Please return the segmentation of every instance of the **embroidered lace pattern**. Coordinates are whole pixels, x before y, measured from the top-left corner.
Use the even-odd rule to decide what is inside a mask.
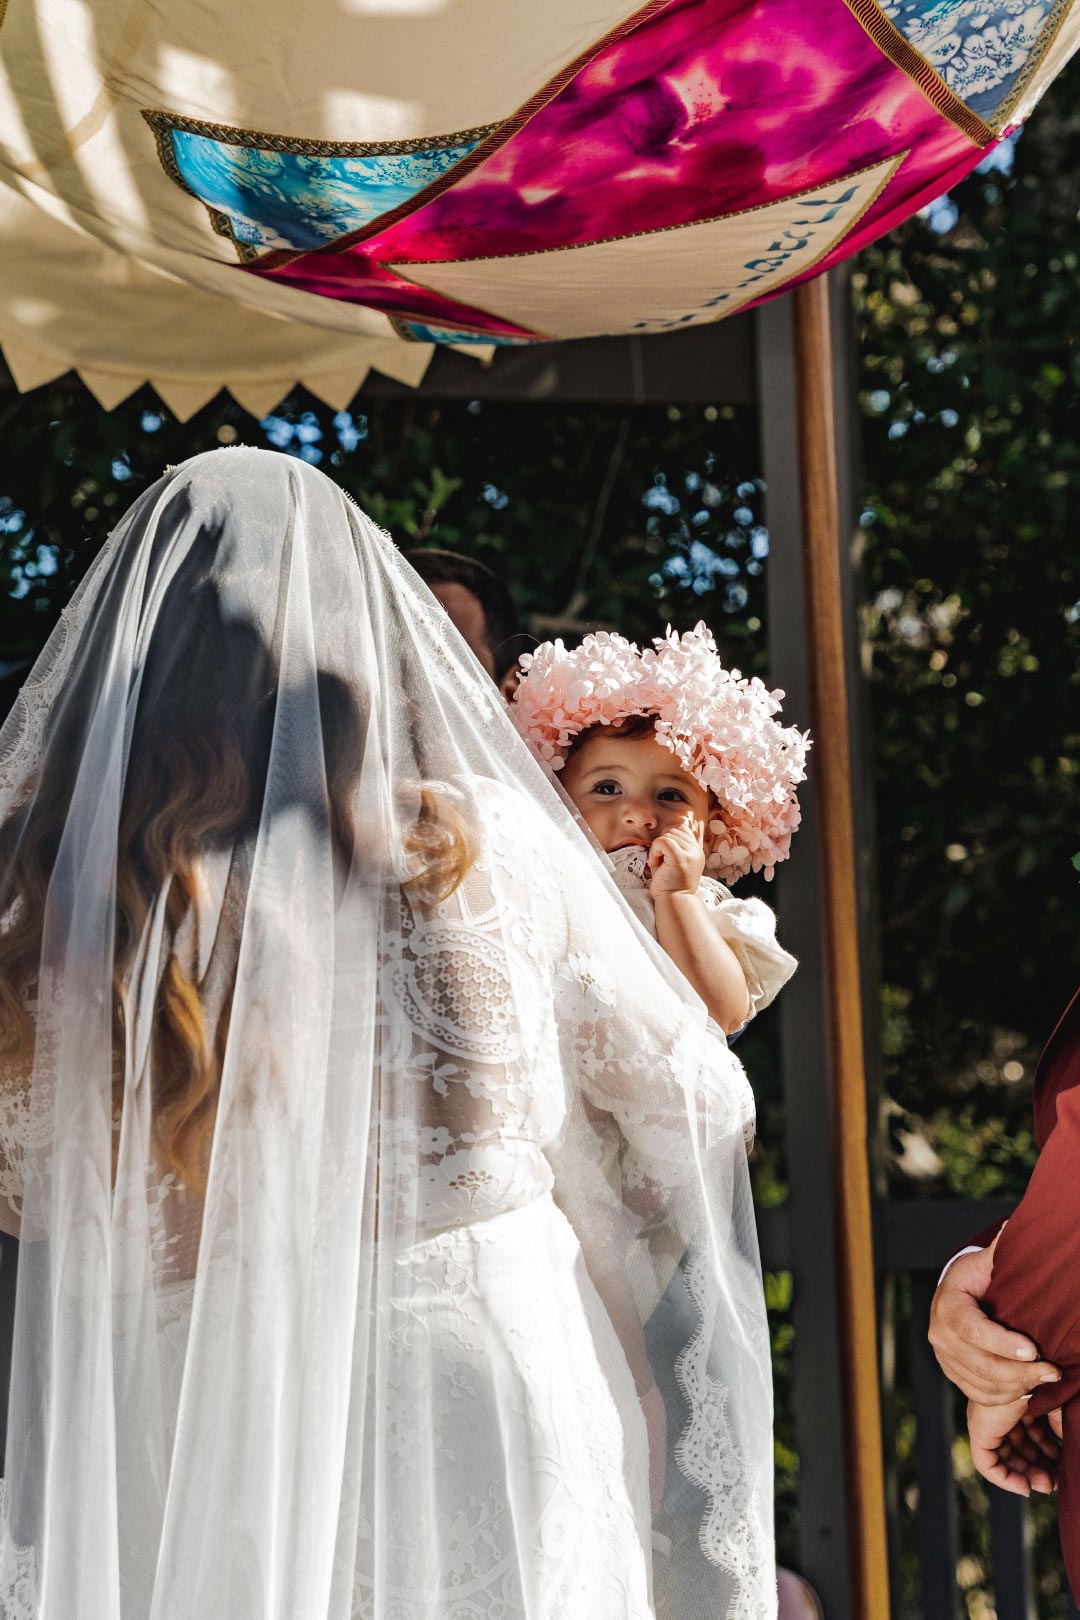
[[[32,1074],[7,1075],[0,1112],[0,1219],[23,1237],[9,1409],[9,1480],[0,1507],[0,1620],[129,1620],[188,1607],[203,1620],[232,1620],[264,1610],[306,1620],[767,1620],[772,1600],[769,1351],[743,1138],[754,1112],[745,1076],[664,954],[648,939],[464,648],[389,544],[313,469],[290,458],[243,450],[192,459],[142,496],[30,680],[0,744],[0,813],[62,820],[42,910],[41,972],[26,993],[36,1039]],[[255,790],[217,834],[200,833],[189,863],[165,862],[133,911],[119,911],[127,872],[117,860],[131,760],[169,737],[211,738],[207,693],[223,723],[222,759],[236,746]],[[165,998],[179,988],[214,1043],[200,1164],[176,1178],[158,1130],[175,1080]],[[438,902],[412,882],[420,823],[430,844],[468,857],[458,887]]]

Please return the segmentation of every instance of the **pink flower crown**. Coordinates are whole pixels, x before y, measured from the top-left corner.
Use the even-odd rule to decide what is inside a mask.
[[[682,768],[697,779],[718,801],[718,818],[709,823],[715,841],[706,866],[728,884],[752,870],[772,878],[776,864],[789,856],[791,837],[802,820],[795,788],[804,778],[809,735],[776,722],[784,692],[768,690],[760,680],[722,667],[711,631],[702,623],[680,636],[670,629],[644,651],[619,634],[600,632],[586,636],[580,646],[568,652],[561,639],[544,643],[520,658],[521,676],[511,710],[517,728],[556,772],[563,768],[575,736],[592,726],[613,724],[635,715],[654,715],[657,740],[672,751]]]

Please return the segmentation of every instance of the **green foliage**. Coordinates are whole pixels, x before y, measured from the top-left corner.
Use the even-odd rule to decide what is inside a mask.
[[[656,635],[670,618],[682,628],[704,614],[753,667],[763,662],[763,551],[753,414],[712,407],[566,411],[560,407],[433,403],[417,400],[371,402],[361,411],[335,413],[299,393],[262,425],[222,398],[186,425],[173,422],[148,390],[106,414],[80,386],[64,384],[9,398],[0,415],[0,648],[7,659],[36,653],[69,593],[120,513],[167,465],[219,444],[276,444],[320,464],[406,547],[425,543],[467,550],[507,576],[524,613],[540,634],[580,624],[616,625],[637,637]]]
[[[778,1559],[784,1565],[797,1567],[799,1561],[797,1491],[799,1466],[794,1416],[793,1385],[794,1330],[792,1319],[793,1281],[791,1272],[766,1273],[764,1278],[770,1337],[774,1392],[774,1468]]]
[[[883,1053],[897,1185],[976,1195],[1020,1190],[1033,1159],[1029,1086],[1037,1052],[1077,981],[1076,889],[1068,864],[1076,846],[1080,776],[1080,368],[1080,245],[1075,178],[1080,162],[1080,72],[1075,64],[1055,86],[1016,145],[1013,171],[974,174],[953,193],[957,222],[943,235],[916,218],[862,255],[854,282],[861,361],[867,635],[871,644],[883,965]]]
[[[973,174],[953,194],[957,218],[943,235],[916,219],[861,255],[854,280],[861,369],[867,638],[870,643],[882,966],[881,1045],[893,1194],[980,1197],[1020,1194],[1034,1159],[1030,1087],[1035,1058],[1078,978],[1075,875],[1080,763],[1080,365],[1080,245],[1075,178],[1080,162],[1080,64],[1074,64],[1048,95],[1017,144],[1012,172]],[[885,1282],[886,1317],[895,1309],[896,1392],[888,1422],[899,1512],[898,1612],[919,1616],[917,1432],[910,1399],[912,1327],[906,1277]],[[956,1573],[965,1615],[993,1613],[987,1492],[960,1440],[956,1448],[962,1554]],[[1062,1620],[1068,1610],[1052,1503],[1032,1503],[1039,1615]]]

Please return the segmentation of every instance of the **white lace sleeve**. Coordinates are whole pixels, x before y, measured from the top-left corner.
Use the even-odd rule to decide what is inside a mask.
[[[560,1131],[565,1115],[564,1091],[552,1026],[546,952],[524,919],[512,930],[505,927],[506,909],[499,897],[511,870],[482,822],[475,828],[480,847],[471,870],[451,895],[431,908],[402,899],[400,925],[385,935],[381,991],[382,1059],[402,1102],[385,1125],[379,1169],[385,1185],[396,1181],[419,1226],[427,1229],[454,1226],[514,1209],[550,1190],[552,1177],[542,1144]],[[416,1185],[416,1149],[421,1157]]]
[[[555,957],[558,1019],[564,1070],[590,1110],[604,1110],[612,1124],[596,1133],[601,1146],[617,1136],[612,1173],[624,1216],[608,1215],[605,1188],[590,1204],[579,1155],[556,1167],[556,1191],[567,1199],[588,1265],[621,1336],[639,1391],[651,1371],[663,1395],[670,1422],[667,1488],[653,1527],[672,1549],[654,1562],[658,1590],[686,1557],[701,1557],[720,1575],[712,1613],[775,1620],[769,1420],[768,1343],[745,1146],[753,1124],[753,1098],[738,1059],[706,1025],[704,1010],[668,958],[633,924],[618,895],[589,880],[574,848],[549,856],[565,937]],[[670,1510],[679,1474],[694,1488],[685,1500],[702,1503],[701,1515]],[[656,1612],[689,1613],[693,1605],[673,1591]],[[634,1318],[646,1324],[643,1338],[634,1334]]]
[[[519,912],[526,895],[534,926],[501,943],[520,961],[508,967],[533,1089],[551,1073],[551,1062],[539,1061],[550,1039],[558,1049],[550,1054],[571,1097],[578,1088],[588,1105],[614,1118],[623,1139],[622,1175],[669,1186],[684,1183],[698,1173],[688,1149],[688,1121],[695,1122],[705,1152],[714,1141],[753,1134],[753,1098],[741,1066],[722,1038],[708,1031],[703,1009],[663,950],[643,937],[615,889],[604,882],[594,856],[529,807],[491,791],[482,806],[486,853],[451,902],[471,913],[472,938],[486,933],[485,908],[513,894]],[[535,1008],[529,985],[546,985]],[[554,1030],[544,1022],[553,1013]]]
[[[717,931],[731,947],[743,968],[751,1001],[751,1017],[766,1008],[796,971],[798,961],[779,944],[776,938],[776,918],[771,908],[759,899],[737,899],[719,882],[707,877],[702,879],[699,892]]]
[[[721,1035],[707,1028],[701,1008],[682,994],[683,981],[659,948],[651,953],[613,895],[610,899],[574,880],[575,851],[567,851],[560,890],[565,908],[566,946],[557,963],[558,1018],[566,1068],[575,1075],[588,1102],[612,1114],[626,1142],[622,1158],[623,1187],[672,1188],[692,1180],[699,1171],[688,1148],[688,1123],[694,1131],[704,1154],[718,1141],[753,1137],[754,1103],[745,1074]],[[577,894],[591,893],[588,906],[575,903]]]

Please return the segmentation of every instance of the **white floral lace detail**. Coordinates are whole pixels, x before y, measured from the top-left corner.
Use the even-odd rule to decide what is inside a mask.
[[[33,1547],[21,1545],[13,1538],[7,1489],[4,1481],[0,1478],[0,1620],[36,1620],[38,1607],[36,1558]]]
[[[414,1032],[418,1031],[447,1055],[497,1063],[513,1062],[519,1055],[514,1005],[506,974],[505,955],[500,941],[488,941],[471,929],[443,921],[433,925],[416,924],[408,936],[408,954],[388,964],[384,971],[384,1000],[395,1009]],[[468,1022],[464,1026],[454,1015],[460,1004],[461,981],[468,980]],[[455,958],[454,974],[447,977],[447,957]]]
[[[686,1287],[700,1314],[700,1326],[676,1363],[676,1378],[691,1413],[676,1446],[676,1459],[684,1475],[706,1493],[709,1505],[699,1532],[700,1547],[710,1561],[734,1576],[736,1585],[723,1620],[771,1620],[773,1610],[767,1599],[755,1600],[772,1543],[766,1516],[772,1513],[772,1503],[753,1500],[728,1420],[729,1389],[709,1372],[706,1329],[710,1290],[706,1255],[698,1248],[683,1262]]]

